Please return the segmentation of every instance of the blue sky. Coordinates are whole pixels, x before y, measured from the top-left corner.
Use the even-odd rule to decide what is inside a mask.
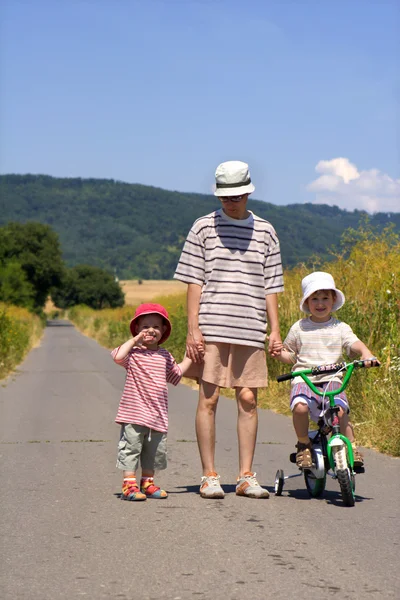
[[[278,204],[301,202],[324,202],[350,209],[357,208],[400,212],[399,110],[400,2],[360,0],[273,2],[258,0],[3,0],[0,5],[1,26],[0,35],[0,173],[43,173],[57,176],[110,178],[183,191],[210,193],[216,166],[224,160],[241,159],[249,163],[256,190],[253,197]]]

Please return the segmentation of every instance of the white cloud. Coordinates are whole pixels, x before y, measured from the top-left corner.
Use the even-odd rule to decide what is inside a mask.
[[[313,203],[335,205],[348,210],[365,210],[371,213],[378,212],[400,212],[400,179],[394,179],[377,169],[358,171],[357,167],[346,158],[341,157],[326,161],[322,160],[317,164],[315,169],[319,176],[307,186],[308,191],[315,192],[315,199]]]

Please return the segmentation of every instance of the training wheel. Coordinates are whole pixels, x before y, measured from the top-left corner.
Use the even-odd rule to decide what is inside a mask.
[[[275,494],[275,495],[279,496],[283,495],[282,494],[284,483],[284,473],[282,469],[280,469],[276,472],[274,488]]]

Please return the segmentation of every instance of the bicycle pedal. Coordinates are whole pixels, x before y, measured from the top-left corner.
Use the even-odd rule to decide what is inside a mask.
[[[291,463],[296,464],[296,452],[290,454],[289,459]]]
[[[365,467],[363,466],[354,466],[353,469],[356,474],[361,474],[365,473]]]

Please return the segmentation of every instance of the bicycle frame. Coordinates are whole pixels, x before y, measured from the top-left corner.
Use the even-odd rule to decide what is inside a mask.
[[[350,441],[347,437],[340,433],[338,415],[339,407],[335,406],[334,397],[343,391],[347,386],[352,375],[353,371],[356,366],[364,366],[362,361],[354,361],[352,364],[340,363],[334,366],[330,369],[324,369],[320,367],[313,369],[312,368],[300,371],[292,372],[292,378],[300,376],[315,394],[321,397],[327,397],[329,401],[329,407],[333,415],[332,424],[332,435],[327,444],[327,456],[331,469],[335,470],[335,462],[333,456],[334,449],[336,450],[345,445],[347,452],[348,464],[352,472],[354,468],[354,456],[352,446]],[[336,372],[346,368],[346,373],[340,387],[334,390],[328,391],[321,391],[312,382],[307,375],[314,375],[317,368],[319,374],[323,373]]]
[[[329,475],[333,478],[338,480],[344,505],[353,507],[355,503],[355,485],[354,454],[350,440],[344,435],[340,433],[339,415],[340,407],[335,404],[335,396],[344,391],[347,386],[355,368],[364,367],[371,361],[377,363],[370,366],[379,366],[379,362],[374,356],[370,359],[362,360],[356,360],[350,363],[341,363],[318,366],[281,375],[276,378],[278,382],[300,377],[313,392],[317,396],[329,399],[329,408],[323,408],[324,413],[329,413],[331,418],[329,424],[332,434],[328,440],[326,429],[320,419],[318,432],[308,432],[313,444],[313,465],[308,468],[299,468],[304,476],[306,485],[311,497],[316,498],[321,496],[325,489],[326,476]],[[309,376],[336,374],[343,371],[347,371],[339,387],[333,390],[326,389],[322,391],[310,380]],[[299,475],[290,475],[285,477],[283,470],[279,468],[275,477],[275,494],[281,496],[285,480]],[[291,458],[291,463],[296,461]],[[323,422],[327,423],[325,417]]]

